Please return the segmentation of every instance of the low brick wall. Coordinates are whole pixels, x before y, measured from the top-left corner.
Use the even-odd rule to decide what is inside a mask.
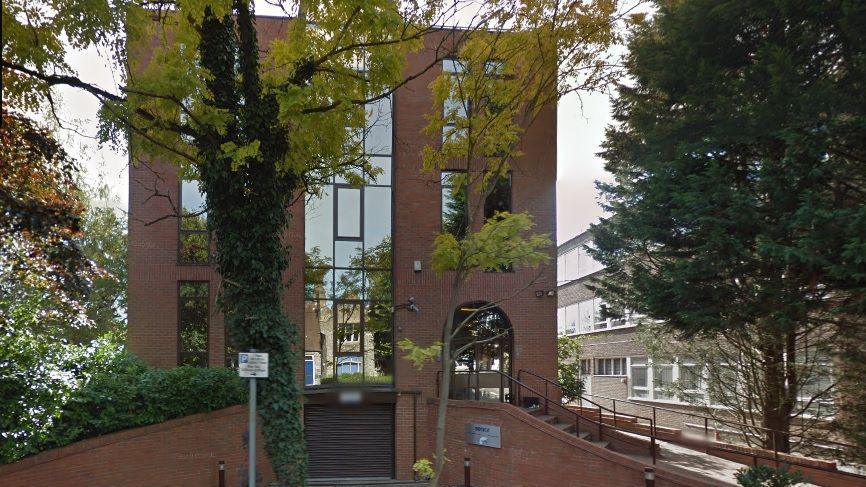
[[[246,450],[243,443],[247,420],[246,406],[234,406],[226,409],[181,418],[154,425],[126,430],[89,439],[38,454],[8,465],[0,465],[0,485],[7,487],[79,487],[127,486],[156,487],[160,486],[215,487],[218,481],[218,460],[226,461],[227,486],[239,486],[246,473]],[[263,442],[258,440],[258,470],[266,481],[273,478],[268,460],[261,448]]]
[[[603,485],[621,487],[645,487],[643,474],[644,464],[630,458],[579,439],[537,419],[515,407],[506,404],[466,401],[451,401],[448,412],[447,455],[450,460],[444,474],[444,485],[461,485],[463,481],[463,457],[471,458],[471,480],[473,487],[533,487],[565,485],[572,487],[595,487]],[[496,425],[501,428],[501,449],[467,444],[465,440],[465,425],[470,422]],[[712,485],[693,477],[688,477],[657,466],[655,487],[708,487]],[[432,413],[428,424],[435,425],[435,408]]]

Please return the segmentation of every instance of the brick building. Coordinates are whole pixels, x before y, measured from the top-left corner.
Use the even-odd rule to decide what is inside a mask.
[[[396,351],[395,342],[406,337],[423,346],[439,340],[442,320],[448,313],[465,312],[480,303],[505,300],[485,316],[509,331],[507,337],[484,350],[472,351],[461,366],[474,370],[513,372],[523,367],[550,378],[555,375],[555,300],[539,290],[554,288],[555,267],[545,266],[537,283],[530,285],[540,271],[532,269],[479,273],[468,283],[457,310],[446,309],[450,282],[429,269],[433,237],[441,230],[450,192],[447,188],[448,171],[430,174],[421,171],[421,149],[436,140],[420,133],[427,122],[424,115],[434,109],[429,85],[442,71],[460,68],[447,58],[397,90],[391,97],[367,106],[368,124],[363,144],[372,162],[383,171],[360,187],[338,179],[327,186],[321,196],[300,198],[289,210],[294,215],[285,240],[294,253],[285,277],[284,311],[304,335],[304,363],[298,381],[305,385],[305,423],[312,478],[361,476],[409,479],[416,459],[430,456],[434,429],[427,423],[437,392],[437,363],[418,371]],[[152,365],[169,368],[182,364],[219,367],[231,364],[237,351],[227,346],[225,328],[215,302],[221,280],[208,260],[209,236],[204,222],[206,196],[199,193],[196,181],[182,181],[174,167],[151,161],[130,168],[128,343],[130,350]],[[535,218],[537,232],[555,235],[556,109],[549,106],[524,131],[520,158],[514,162],[510,177],[498,189],[494,208],[530,212]],[[409,56],[406,72],[414,74],[447,55],[440,50],[450,44],[429,36],[426,48]],[[258,17],[262,49],[284,32],[284,21],[277,18]],[[499,400],[510,398],[498,380],[471,393]],[[347,386],[359,387],[364,399],[360,406],[341,405],[341,395]],[[178,207],[187,216],[170,218]],[[469,384],[457,389],[466,395]],[[524,290],[508,300],[517,288]]]

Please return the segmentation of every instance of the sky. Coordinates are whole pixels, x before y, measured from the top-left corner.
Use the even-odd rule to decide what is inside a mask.
[[[594,185],[596,180],[609,180],[612,176],[604,170],[603,161],[596,154],[604,137],[604,129],[610,122],[610,97],[605,94],[582,94],[572,93],[560,100],[558,108],[557,147],[558,160],[557,195],[557,242],[562,243],[584,231],[604,213],[598,205],[598,193]],[[127,153],[100,146],[95,139],[98,102],[92,96],[70,88],[59,88],[62,105],[59,115],[67,128],[58,129],[58,138],[67,144],[70,153],[76,157],[85,175],[84,179],[91,186],[106,184],[111,190],[112,200],[104,203],[126,211],[128,203],[128,158]],[[111,69],[96,50],[92,48],[82,51],[70,51],[68,61],[83,79],[115,92],[118,84]]]

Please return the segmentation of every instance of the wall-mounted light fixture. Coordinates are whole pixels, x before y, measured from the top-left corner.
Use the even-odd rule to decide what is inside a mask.
[[[535,296],[538,298],[540,298],[544,297],[545,293],[543,290],[536,290],[535,292]]]
[[[391,309],[392,313],[399,309],[407,309],[412,312],[417,313],[420,311],[416,303],[416,299],[413,297],[409,297],[407,303],[400,304],[395,306]]]
[[[534,295],[538,298],[541,298],[546,296],[548,297],[552,297],[556,296],[556,290],[536,290]]]

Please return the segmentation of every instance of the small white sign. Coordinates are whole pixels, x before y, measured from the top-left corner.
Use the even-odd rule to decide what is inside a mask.
[[[268,378],[268,353],[239,353],[239,377],[258,378]]]
[[[499,426],[473,423],[466,423],[466,443],[494,448],[501,448],[501,432]]]

